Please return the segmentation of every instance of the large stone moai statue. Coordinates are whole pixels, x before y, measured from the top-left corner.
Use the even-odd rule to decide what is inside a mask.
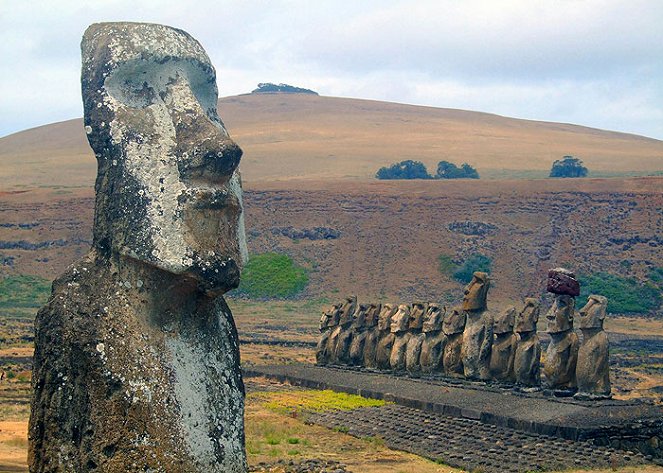
[[[338,326],[340,315],[340,310],[341,304],[334,304],[323,312],[321,317],[319,331],[320,329],[321,334],[316,347],[316,364],[320,365],[324,365],[328,363],[330,358],[329,340],[333,330]]]
[[[572,391],[576,389],[576,378],[575,374],[579,345],[579,340],[573,329],[573,320],[575,304],[575,298],[579,293],[579,286],[574,274],[567,270],[561,268],[557,268],[549,271],[548,284],[548,291],[556,295],[552,306],[546,315],[547,321],[547,331],[551,337],[551,341],[546,351],[544,369],[547,387],[561,391]]]
[[[339,324],[330,337],[330,342],[333,346],[333,350],[332,363],[341,365],[349,363],[349,359],[350,347],[353,335],[352,326],[354,319],[354,315],[357,308],[357,297],[353,295],[346,298],[340,309]]]
[[[442,363],[445,375],[455,377],[460,377],[464,376],[464,372],[462,358],[462,352],[463,336],[466,318],[465,314],[461,307],[455,307],[445,314],[443,324],[443,332],[446,337],[446,341],[443,350],[443,359]]]
[[[365,367],[374,368],[376,367],[376,354],[377,346],[381,333],[378,327],[378,322],[381,309],[381,304],[377,304],[371,303],[366,312],[366,332],[367,332],[364,345],[362,365]]]
[[[409,330],[410,320],[410,306],[405,304],[400,304],[397,311],[392,317],[391,322],[391,331],[395,336],[390,358],[390,366],[393,371],[404,371],[406,368],[407,345],[411,337]]]
[[[606,315],[607,305],[607,298],[599,295],[590,295],[587,303],[579,312],[579,327],[583,335],[578,354],[576,373],[578,390],[577,397],[598,398],[605,398],[610,397],[611,387],[609,372],[609,343],[607,335],[603,328],[603,323]]]
[[[32,407],[29,428],[29,463],[31,472],[246,472],[244,445],[244,389],[240,372],[238,339],[233,317],[222,295],[239,284],[240,267],[246,258],[240,174],[237,169],[242,152],[229,136],[217,114],[217,92],[214,68],[200,44],[185,32],[157,24],[105,23],[89,26],[82,40],[82,88],[85,130],[98,162],[92,251],[53,282],[53,295],[36,317]]]
[[[362,366],[364,361],[364,352],[367,333],[367,317],[370,304],[359,304],[354,315],[354,320],[352,324],[352,338],[349,351],[348,364],[354,366]]]
[[[490,284],[489,276],[483,272],[474,272],[472,281],[466,286],[462,308],[466,315],[465,328],[463,333],[462,358],[465,377],[469,379],[490,380],[490,361],[493,338],[493,318],[487,310],[487,296]]]
[[[431,373],[441,373],[443,370],[443,353],[446,340],[446,336],[443,332],[442,327],[445,311],[437,303],[429,303],[424,321],[422,330],[424,337],[421,348],[419,362],[422,373],[430,374]]]
[[[406,350],[406,368],[409,373],[418,373],[421,369],[419,360],[423,341],[425,337],[422,331],[424,320],[428,307],[428,303],[413,303],[411,307],[410,314],[409,328],[410,336]]]
[[[396,334],[391,331],[392,319],[398,310],[398,305],[388,303],[382,305],[378,320],[379,337],[376,349],[375,362],[375,367],[381,370],[387,370],[391,368],[390,362],[392,350]],[[367,363],[367,367],[374,367],[368,365]]]
[[[537,324],[540,312],[540,304],[538,300],[533,298],[526,298],[523,310],[519,312],[516,318],[515,330],[519,337],[515,354],[514,363],[515,382],[528,387],[535,387],[540,385],[540,369],[541,347],[539,339],[537,335]]]
[[[493,326],[494,338],[491,354],[490,363],[490,371],[493,379],[500,381],[512,383],[515,381],[514,362],[518,338],[514,331],[516,312],[515,307],[509,306],[495,317]]]

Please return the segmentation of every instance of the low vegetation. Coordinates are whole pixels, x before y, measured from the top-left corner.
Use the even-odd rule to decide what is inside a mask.
[[[49,280],[38,276],[26,275],[20,275],[6,276],[0,280],[0,308],[4,309],[2,313],[9,316],[25,312],[33,313],[32,309],[38,308],[45,304],[51,292],[51,284]]]
[[[295,417],[307,411],[312,412],[321,412],[331,410],[351,410],[364,407],[377,407],[385,405],[386,401],[382,400],[372,399],[350,394],[328,390],[288,390],[266,393],[250,393],[249,396],[258,401],[265,407],[275,412],[289,415]]]
[[[306,287],[309,278],[307,269],[296,264],[288,255],[276,253],[253,254],[242,272],[241,281],[237,293],[250,298],[261,299],[286,299],[296,296]]]
[[[272,83],[259,83],[257,88],[252,91],[253,94],[266,93],[300,93],[307,94],[318,95],[318,93],[312,90],[293,86],[286,84],[282,83],[277,85]]]
[[[627,314],[646,314],[654,311],[661,306],[662,301],[660,288],[651,283],[641,283],[635,279],[624,277],[609,273],[597,273],[593,275],[585,275],[580,277],[581,289],[581,296],[583,300],[590,294],[602,295],[608,298],[608,311],[612,313]]]
[[[492,266],[492,259],[485,255],[475,253],[470,256],[460,264],[456,264],[449,255],[444,254],[438,255],[439,270],[443,275],[454,278],[459,282],[465,284],[470,282],[474,272],[479,271],[490,273]]]
[[[559,160],[554,161],[550,172],[549,177],[554,178],[571,178],[586,177],[588,174],[588,169],[583,164],[581,160],[572,156],[568,155]]]
[[[437,171],[434,176],[429,173],[425,165],[421,161],[406,160],[393,164],[388,167],[383,167],[378,170],[376,174],[376,178],[385,180],[394,179],[456,179],[465,178],[478,179],[479,177],[477,170],[467,163],[463,163],[460,167],[453,163],[446,161],[440,161],[437,166]]]
[[[462,178],[479,179],[479,175],[476,169],[467,163],[464,163],[459,167],[453,163],[446,161],[439,161],[437,168],[436,178],[441,179],[457,179]]]

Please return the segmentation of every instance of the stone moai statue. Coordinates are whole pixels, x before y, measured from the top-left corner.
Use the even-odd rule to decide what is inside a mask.
[[[422,331],[424,321],[428,307],[428,303],[413,303],[411,307],[410,314],[409,328],[410,336],[406,350],[406,368],[409,373],[417,373],[421,371],[421,368],[419,360],[423,341],[425,336]]]
[[[321,334],[316,349],[316,365],[324,365],[328,363],[330,357],[329,344],[329,339],[335,327],[337,327],[340,319],[340,310],[341,304],[333,304],[333,305],[324,311],[323,311],[320,322],[320,330]]]
[[[516,321],[515,330],[519,337],[517,344],[514,362],[515,381],[519,384],[530,387],[535,387],[540,385],[540,369],[541,347],[539,339],[537,335],[537,324],[540,312],[540,303],[537,299],[531,298],[525,298],[525,308],[516,316]]]
[[[578,354],[576,373],[578,390],[577,397],[596,398],[609,398],[611,393],[611,386],[609,372],[609,343],[607,335],[603,328],[603,323],[606,315],[607,305],[607,298],[599,295],[590,295],[587,303],[579,312],[579,327],[583,335]]]
[[[371,303],[366,313],[366,330],[367,334],[365,339],[362,366],[370,368],[376,368],[376,355],[377,345],[380,338],[380,331],[378,327],[378,322],[381,309],[381,304],[377,304]]]
[[[362,366],[364,362],[364,352],[367,333],[367,321],[368,311],[370,308],[370,304],[359,304],[354,315],[354,320],[352,324],[352,338],[350,346],[348,364],[355,366]]]
[[[387,370],[391,368],[390,362],[392,350],[396,334],[391,331],[392,319],[398,310],[398,305],[388,303],[382,305],[378,320],[378,325],[379,337],[376,349],[375,363],[375,367],[381,370]]]
[[[421,348],[419,362],[422,372],[427,374],[434,373],[442,373],[443,369],[443,355],[446,339],[446,335],[443,333],[442,328],[445,310],[435,303],[429,303],[424,321],[422,330],[424,337]]]
[[[491,314],[487,310],[487,296],[490,285],[489,276],[483,272],[475,272],[471,281],[465,288],[462,308],[466,315],[465,328],[463,333],[462,352],[462,357],[465,377],[469,379],[490,380],[490,366],[491,350],[493,339],[493,322]]]
[[[406,367],[407,344],[411,337],[409,329],[410,319],[410,306],[405,304],[400,304],[397,311],[392,317],[391,322],[391,331],[395,336],[390,358],[390,366],[393,371],[404,371]]]
[[[551,341],[546,351],[544,370],[547,388],[562,391],[572,391],[576,389],[576,378],[575,374],[579,345],[579,340],[573,329],[573,322],[575,303],[575,298],[579,293],[579,286],[574,274],[567,270],[561,268],[557,268],[549,271],[548,286],[548,291],[555,294],[554,303],[546,315],[547,323],[547,331],[551,337]]]
[[[492,378],[499,381],[512,383],[515,381],[514,362],[518,338],[514,330],[516,311],[515,307],[509,306],[495,317],[493,327],[494,337],[490,361],[490,369]]]
[[[443,326],[443,332],[446,337],[446,341],[443,350],[443,359],[442,363],[445,375],[455,377],[460,377],[464,376],[464,372],[462,360],[462,350],[463,336],[466,318],[465,314],[461,307],[454,307],[444,315]]]
[[[352,327],[354,320],[354,315],[357,308],[357,297],[353,295],[346,298],[340,309],[339,324],[330,337],[330,343],[333,343],[333,354],[332,359],[333,364],[345,365],[349,363],[349,353],[353,334]]]
[[[31,473],[58,472],[246,472],[244,442],[244,391],[239,362],[239,343],[233,317],[222,295],[239,284],[240,268],[247,257],[244,232],[241,182],[238,168],[242,152],[230,138],[218,116],[215,71],[201,45],[184,31],[160,25],[132,23],[105,23],[89,26],[82,40],[82,86],[85,131],[98,163],[92,251],[54,281],[52,297],[36,316],[32,403],[29,427],[29,462]]]

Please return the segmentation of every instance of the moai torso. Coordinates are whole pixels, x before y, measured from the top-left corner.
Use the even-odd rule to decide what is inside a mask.
[[[475,272],[472,280],[466,288],[463,303],[463,307],[466,317],[465,328],[463,333],[462,358],[465,378],[485,380],[490,379],[490,362],[493,334],[493,323],[492,318],[486,307],[486,300],[489,287],[489,279],[487,273]]]
[[[398,306],[394,304],[383,304],[380,313],[378,322],[379,338],[376,348],[375,364],[378,369],[383,370],[389,370],[391,367],[390,362],[392,350],[395,338],[395,334],[391,330],[392,317],[398,310]]]
[[[425,337],[422,331],[424,320],[429,305],[425,303],[415,303],[411,306],[409,328],[410,336],[406,350],[406,368],[409,373],[417,373],[421,370],[420,363],[420,357],[423,341]]]
[[[402,371],[406,369],[406,363],[407,345],[410,339],[411,335],[409,331],[410,309],[408,305],[402,304],[398,306],[398,311],[393,315],[391,323],[391,330],[395,337],[390,357],[390,366],[393,371]]]
[[[537,325],[540,309],[540,305],[537,299],[530,298],[525,298],[525,308],[516,316],[516,325],[515,329],[519,336],[514,359],[514,371],[516,383],[530,387],[540,386],[540,369],[541,347],[537,334]]]
[[[364,361],[364,352],[366,339],[368,334],[366,321],[367,317],[367,313],[370,307],[368,304],[360,304],[355,312],[354,319],[352,326],[352,338],[349,351],[349,364],[353,366],[362,366]]]
[[[464,376],[464,372],[462,360],[462,349],[463,335],[465,324],[465,314],[461,307],[454,307],[452,310],[445,314],[443,324],[443,332],[446,337],[446,342],[443,349],[443,359],[442,363],[444,372],[447,376],[458,377]]]
[[[316,365],[325,365],[330,361],[329,340],[332,333],[337,326],[339,321],[341,304],[334,304],[327,310],[323,312],[320,323],[320,330],[321,334],[316,347]]]
[[[335,331],[331,335],[330,339],[334,344],[333,364],[344,365],[349,364],[350,360],[350,350],[353,334],[352,325],[354,321],[354,315],[357,308],[357,303],[356,296],[351,296],[346,298],[340,310],[339,325]]]
[[[558,295],[546,317],[548,321],[548,330],[551,340],[546,351],[544,370],[547,386],[552,389],[561,390],[572,390],[576,388],[576,377],[575,373],[579,346],[579,340],[573,329],[574,298],[568,295]]]
[[[363,355],[363,366],[369,368],[376,368],[376,357],[377,347],[380,337],[380,331],[378,325],[379,316],[381,311],[381,304],[370,304],[366,317],[367,333],[364,346]]]
[[[34,393],[29,428],[29,464],[32,473],[135,472],[139,471],[237,473],[246,471],[243,418],[244,392],[239,363],[239,345],[233,317],[222,295],[239,284],[239,269],[246,257],[240,178],[237,168],[242,152],[229,137],[216,113],[217,93],[214,69],[200,44],[183,31],[159,25],[131,23],[106,23],[89,26],[82,40],[84,121],[90,144],[98,160],[93,247],[88,256],[73,265],[53,283],[53,293],[47,305],[37,314],[33,378]]]
[[[578,392],[577,396],[600,397],[610,397],[611,387],[609,372],[609,343],[607,335],[603,328],[603,322],[605,318],[607,306],[607,300],[604,296],[590,295],[587,304],[579,312],[579,327],[583,335],[578,354],[576,373]]]
[[[513,331],[515,323],[515,307],[511,306],[495,317],[494,326],[494,339],[491,351],[490,366],[491,377],[495,380],[512,383],[515,381],[514,367],[514,361],[517,343],[517,336]]]
[[[430,303],[427,311],[422,330],[424,337],[421,348],[419,362],[422,372],[427,374],[434,373],[441,373],[443,369],[442,361],[444,348],[446,337],[442,330],[444,311],[440,308],[438,304]]]

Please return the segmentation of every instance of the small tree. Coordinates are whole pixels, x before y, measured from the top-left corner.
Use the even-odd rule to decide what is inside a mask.
[[[378,170],[376,174],[376,179],[431,179],[432,177],[428,172],[424,164],[418,161],[406,160],[387,167],[383,167]]]
[[[549,176],[550,177],[559,178],[557,177],[566,178],[586,177],[588,174],[588,169],[584,167],[582,161],[578,158],[566,155],[560,160],[554,161]]]
[[[466,163],[463,163],[460,168],[453,163],[446,161],[439,161],[437,168],[436,178],[441,179],[452,179],[467,178],[478,179],[479,175],[475,168]]]

